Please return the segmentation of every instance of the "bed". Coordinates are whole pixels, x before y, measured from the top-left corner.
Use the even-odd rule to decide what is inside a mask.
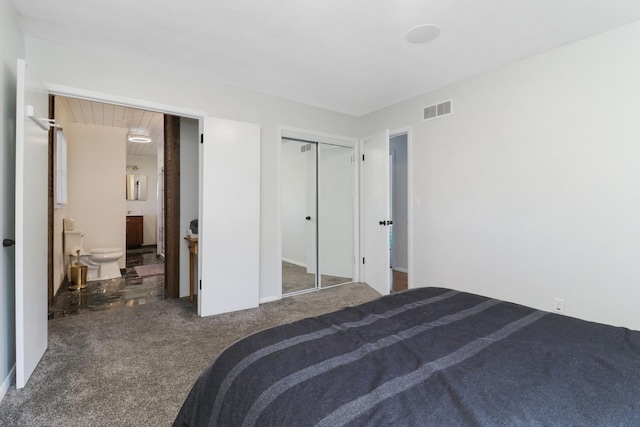
[[[580,320],[455,290],[430,287],[396,293],[359,306],[265,330],[241,340],[222,352],[197,380],[174,422],[174,426],[419,426],[518,425],[601,426],[640,425],[640,332]]]

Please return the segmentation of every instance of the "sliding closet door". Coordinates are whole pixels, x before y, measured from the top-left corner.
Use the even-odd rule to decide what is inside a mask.
[[[282,293],[286,294],[315,288],[317,284],[316,273],[317,251],[317,213],[316,190],[317,184],[316,175],[317,145],[303,141],[283,139],[281,149],[281,163],[282,189],[281,203],[282,243]]]
[[[353,146],[334,144],[303,139],[283,137],[281,147],[281,185],[282,293],[287,294],[352,282],[354,269],[354,150]]]
[[[325,287],[353,281],[354,259],[353,241],[354,219],[354,179],[353,148],[349,147],[319,143],[318,148],[318,229],[320,286]]]

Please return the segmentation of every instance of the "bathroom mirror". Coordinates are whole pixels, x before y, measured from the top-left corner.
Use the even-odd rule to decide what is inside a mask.
[[[138,175],[126,174],[126,200],[147,200],[147,175]]]

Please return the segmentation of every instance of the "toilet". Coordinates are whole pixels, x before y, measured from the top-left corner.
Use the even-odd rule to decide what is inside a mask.
[[[87,266],[87,281],[107,280],[121,277],[120,269],[117,262],[124,254],[122,248],[113,247],[95,248],[89,251],[85,250],[83,245],[84,237],[84,230],[75,228],[73,219],[64,219],[63,223],[64,243],[65,253],[71,261],[70,265],[75,265],[77,257],[77,251],[80,250],[80,263]]]

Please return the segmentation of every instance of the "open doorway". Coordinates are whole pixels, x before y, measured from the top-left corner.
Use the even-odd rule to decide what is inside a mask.
[[[65,170],[61,171],[55,157],[61,154],[54,149],[50,156],[50,207],[49,258],[50,294],[56,292],[56,302],[50,300],[50,317],[113,307],[135,305],[180,296],[179,252],[181,248],[180,187],[180,158],[181,117],[166,115],[160,112],[68,96],[50,96],[50,114],[65,132],[58,132],[51,146],[56,147],[60,145],[56,138],[66,139],[68,163]],[[90,250],[96,247],[122,248],[123,256],[117,260],[120,278],[100,277],[100,266],[91,274],[86,272],[86,288],[79,292],[64,292],[72,278],[70,266],[76,263],[66,238],[74,227],[83,231],[81,239],[87,271],[92,268]],[[55,178],[62,173],[67,175],[68,201],[57,201],[58,185]],[[197,153],[198,128],[197,119],[187,125]],[[176,267],[168,269],[174,274],[166,276],[165,255],[171,255]],[[193,180],[197,182],[197,156],[195,163],[188,168],[196,171]],[[142,142],[132,142],[132,135]]]
[[[409,242],[408,223],[408,208],[409,204],[408,195],[408,133],[402,133],[391,136],[389,140],[389,167],[390,189],[389,193],[390,199],[389,204],[391,212],[392,224],[389,228],[389,237],[390,257],[392,273],[392,283],[391,290],[395,292],[408,289]]]

